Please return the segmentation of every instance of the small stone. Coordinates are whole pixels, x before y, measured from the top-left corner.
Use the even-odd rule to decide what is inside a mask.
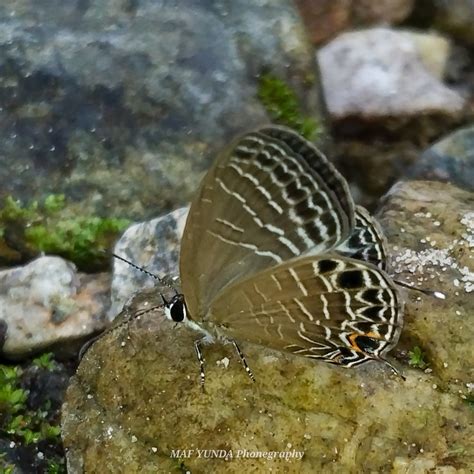
[[[433,68],[432,73],[428,71],[417,49],[419,36],[386,28],[373,28],[341,34],[318,51],[318,57],[326,99],[330,113],[334,119],[357,116],[374,119],[381,116],[411,116],[428,112],[448,115],[460,113],[465,101],[459,94],[442,83]],[[436,51],[441,57],[436,61],[442,64],[446,63],[449,50],[449,45],[445,39],[435,35],[425,34],[423,39],[428,42],[428,38],[439,47]],[[445,45],[439,48],[440,42]]]

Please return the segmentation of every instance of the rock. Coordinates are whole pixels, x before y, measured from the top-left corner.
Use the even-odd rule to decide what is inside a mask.
[[[474,375],[472,368],[474,327],[469,322],[470,315],[474,314],[474,263],[472,250],[474,246],[474,194],[444,183],[424,181],[400,182],[385,197],[380,219],[393,250],[392,265],[396,279],[423,288],[444,292],[447,296],[445,301],[422,297],[412,290],[411,297],[420,300],[407,311],[405,322],[407,326],[404,339],[407,346],[418,345],[425,351],[438,381],[453,394],[457,385],[461,391],[471,382]]]
[[[136,265],[162,278],[168,276],[178,276],[178,263],[181,237],[184,230],[188,209],[187,207],[179,209],[161,217],[129,227],[116,244],[114,250],[115,254],[125,258]],[[111,306],[109,310],[109,316],[112,320],[123,308],[132,295],[140,290],[155,286],[156,282],[151,276],[134,268],[121,260],[115,259],[111,289]]]
[[[318,51],[318,58],[321,69],[323,87],[330,114],[333,120],[340,120],[351,117],[369,120],[391,117],[399,120],[429,114],[441,115],[447,119],[460,114],[464,103],[462,97],[446,86],[438,79],[439,71],[443,69],[447,59],[448,48],[445,40],[436,35],[428,34],[410,34],[406,32],[399,32],[385,28],[375,28],[367,30],[343,34]],[[430,51],[428,58],[426,51]]]
[[[178,469],[191,472],[281,472],[416,472],[425,467],[443,472],[467,473],[474,460],[468,450],[474,433],[470,423],[471,411],[466,399],[470,397],[473,329],[467,319],[474,310],[470,295],[472,266],[469,249],[473,238],[472,194],[442,183],[410,182],[397,185],[388,196],[380,214],[394,252],[393,261],[396,277],[424,288],[434,288],[446,293],[447,299],[443,301],[407,290],[406,321],[399,346],[393,353],[407,378],[406,382],[390,376],[385,367],[374,364],[348,370],[277,352],[256,345],[242,344],[242,349],[256,377],[255,385],[248,378],[231,346],[215,345],[205,346],[206,370],[205,394],[200,391],[198,366],[193,347],[197,334],[189,329],[166,320],[160,308],[139,316],[136,312],[160,305],[160,288],[153,288],[137,294],[126,306],[120,318],[132,322],[121,325],[94,344],[84,358],[68,390],[63,410],[62,429],[69,473],[87,472],[105,464],[112,471],[125,469],[129,472],[166,472]],[[408,365],[406,353],[416,345],[426,352],[427,373]],[[150,245],[142,251],[145,256],[153,253],[151,242],[138,227],[136,233]],[[218,451],[206,454],[198,450],[213,449]],[[154,221],[148,228],[158,229]]]
[[[438,180],[452,183],[467,190],[474,191],[474,125],[457,130],[434,144],[423,153],[408,173],[409,178],[422,179]]]
[[[47,0],[9,0],[1,3],[0,48],[0,93],[3,99],[0,114],[0,136],[2,144],[2,166],[0,170],[0,199],[9,194],[27,201],[43,198],[52,192],[65,194],[68,201],[74,201],[81,212],[93,215],[123,217],[137,220],[158,215],[165,210],[187,202],[199,181],[200,173],[208,167],[216,151],[237,133],[272,119],[259,96],[262,77],[269,73],[284,82],[299,100],[302,113],[317,121],[321,117],[317,74],[312,50],[305,36],[304,27],[292,2],[287,0],[208,2],[155,1],[151,0],[51,2]]]
[[[87,275],[77,273],[73,265],[58,257],[45,256],[37,259],[24,266],[0,271],[0,320],[6,329],[2,354],[7,358],[16,360],[28,357],[47,348],[55,351],[61,355],[71,355],[77,347],[77,341],[95,332],[102,330],[107,324],[105,314],[109,301],[108,297],[110,278],[107,274]]]
[[[372,0],[355,1],[351,0],[295,0],[300,11],[313,43],[318,44],[336,35],[338,32],[356,27],[367,26],[380,23],[387,24],[401,23],[410,13],[414,5],[414,0],[386,0],[382,1]]]
[[[472,46],[474,45],[474,33],[473,29],[474,19],[474,2],[471,0],[433,0],[434,18],[434,26],[438,29],[445,31],[458,40]]]
[[[359,202],[369,208],[374,208],[379,198],[396,182],[406,176],[407,169],[414,163],[423,149],[431,142],[464,119],[464,98],[441,82],[449,56],[450,44],[445,38],[434,34],[397,31],[386,28],[375,28],[341,35],[318,52],[323,84],[335,135],[334,160],[343,174],[349,177]]]

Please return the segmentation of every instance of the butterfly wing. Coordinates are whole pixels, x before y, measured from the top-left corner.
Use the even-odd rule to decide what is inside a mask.
[[[204,178],[192,203],[186,224],[181,248],[180,271],[183,291],[191,318],[199,320],[208,312],[211,302],[222,289],[233,282],[300,255],[321,253],[333,248],[348,238],[354,226],[354,205],[345,180],[313,145],[291,130],[280,127],[268,127],[243,136],[218,158]]]
[[[391,278],[372,264],[344,257],[334,253],[322,256],[310,256],[293,259],[273,268],[264,270],[253,276],[235,283],[222,291],[211,305],[208,323],[225,337],[260,344],[271,348],[347,366],[354,366],[371,359],[379,358],[397,343],[402,326],[403,303]]]
[[[350,237],[339,246],[335,250],[342,255],[371,263],[381,269],[386,271],[388,266],[387,255],[387,245],[385,236],[379,224],[369,213],[366,209],[361,206],[356,206],[355,219],[355,226]]]

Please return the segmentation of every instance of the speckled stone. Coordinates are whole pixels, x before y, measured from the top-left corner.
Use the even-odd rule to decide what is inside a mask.
[[[96,0],[65,2],[57,0],[3,0],[0,6],[0,98],[0,139],[1,143],[0,198],[9,193],[26,201],[53,193],[63,193],[84,213],[125,217],[135,220],[156,216],[165,210],[187,202],[217,149],[238,133],[270,120],[258,97],[259,74],[271,73],[285,81],[301,99],[302,110],[316,120],[321,117],[318,83],[314,57],[298,13],[290,0],[223,0],[212,2],[184,2],[176,0],[134,0],[116,1]]]
[[[388,239],[392,246],[392,264],[396,278],[416,286],[444,292],[447,296],[446,300],[424,297],[410,291],[410,298],[415,298],[416,303],[405,317],[407,327],[401,342],[408,348],[416,344],[427,352],[431,367],[442,385],[450,388],[454,394],[456,385],[461,390],[474,381],[473,363],[474,359],[474,326],[471,321],[474,314],[474,194],[444,183],[426,181],[398,182],[385,197],[380,218]]]
[[[1,354],[8,359],[18,360],[30,357],[43,350],[53,350],[61,356],[72,356],[80,346],[80,341],[94,333],[103,330],[108,324],[106,313],[109,302],[110,275],[106,274],[87,275],[78,273],[72,264],[58,257],[46,256],[36,259],[24,266],[0,271],[0,342],[5,341],[0,347]]]
[[[205,393],[200,391],[198,365],[193,348],[196,332],[165,320],[160,309],[137,316],[137,312],[160,304],[159,288],[144,290],[126,304],[120,320],[132,319],[129,324],[120,324],[92,346],[84,358],[69,388],[63,410],[62,430],[70,473],[95,472],[105,465],[112,471],[141,472],[201,472],[258,473],[267,471],[292,473],[309,472],[389,472],[397,474],[435,469],[439,472],[468,474],[474,463],[470,449],[474,435],[471,409],[466,401],[473,387],[472,360],[473,327],[467,321],[474,313],[473,300],[468,291],[473,258],[469,250],[474,234],[472,210],[473,195],[443,183],[411,182],[397,185],[388,196],[380,214],[393,250],[392,258],[397,278],[411,281],[424,288],[434,288],[446,293],[447,299],[442,301],[407,290],[406,321],[399,346],[393,353],[407,380],[396,378],[384,367],[376,363],[348,370],[277,352],[251,344],[241,344],[256,378],[255,384],[248,378],[231,346],[213,345],[204,347],[207,371]],[[418,344],[426,353],[427,373],[409,366],[407,352]],[[253,455],[258,452],[304,452],[303,459],[244,458],[242,449]],[[453,260],[437,260],[431,253],[438,249]],[[198,449],[220,450],[206,458]],[[433,245],[420,242],[429,238]],[[144,253],[152,253],[150,246]]]

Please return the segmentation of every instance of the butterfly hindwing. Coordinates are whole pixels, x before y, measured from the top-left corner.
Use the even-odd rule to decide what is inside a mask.
[[[369,213],[366,209],[361,206],[356,206],[355,217],[355,226],[349,238],[335,249],[339,253],[348,257],[365,261],[374,264],[379,268],[386,271],[388,266],[386,239],[380,226],[376,220]]]
[[[397,342],[402,327],[403,304],[390,277],[371,264],[333,254],[321,256],[312,256],[293,259],[275,268],[264,270],[248,279],[244,279],[225,289],[214,301],[210,310],[209,320],[217,327],[221,327],[228,337],[255,343],[312,358],[320,358],[333,363],[349,366],[356,365],[370,359],[376,359],[392,348]]]

